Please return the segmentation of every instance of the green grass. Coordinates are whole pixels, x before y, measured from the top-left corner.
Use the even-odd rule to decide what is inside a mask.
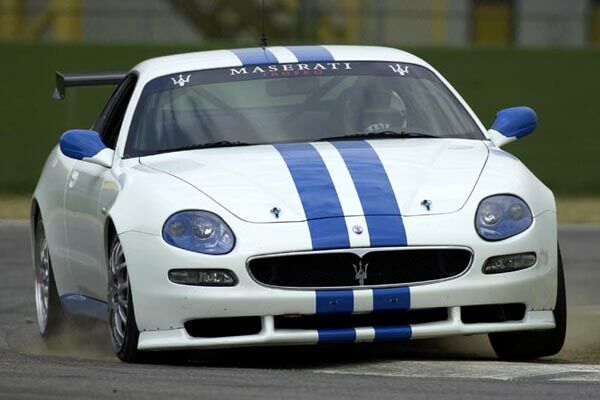
[[[600,149],[600,110],[597,99],[600,88],[597,72],[600,68],[600,51],[584,50],[449,49],[414,49],[415,53],[424,58],[441,71],[471,105],[486,125],[491,125],[496,111],[509,106],[528,105],[537,110],[540,122],[538,130],[531,136],[506,147],[523,160],[537,176],[558,194],[571,196],[600,195],[600,165],[597,154]],[[56,102],[51,99],[54,82],[53,71],[98,71],[127,70],[141,60],[155,56],[202,49],[195,47],[7,44],[0,44],[0,144],[0,194],[24,194],[32,191],[46,156],[65,129],[90,126],[110,93],[110,89],[79,89],[70,91],[65,102]],[[212,47],[231,47],[226,44],[216,44]]]

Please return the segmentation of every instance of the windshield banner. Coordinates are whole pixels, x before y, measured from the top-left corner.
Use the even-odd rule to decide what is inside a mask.
[[[157,78],[149,82],[146,86],[142,96],[162,91],[182,88],[204,84],[262,79],[294,78],[322,76],[362,76],[366,75],[381,76],[396,76],[402,78],[437,80],[433,73],[424,67],[406,63],[384,62],[314,62],[310,63],[268,64],[232,67],[208,70],[201,70],[184,72]]]

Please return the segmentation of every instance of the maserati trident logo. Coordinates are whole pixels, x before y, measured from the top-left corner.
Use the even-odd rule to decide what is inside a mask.
[[[185,79],[182,74],[179,74],[179,75],[178,79],[172,78],[170,79],[172,80],[174,85],[177,86],[184,87],[186,83],[190,83],[189,82],[191,75],[187,75]]]
[[[358,282],[360,286],[364,286],[365,280],[367,279],[367,275],[368,263],[367,263],[363,265],[363,263],[361,259],[358,263],[358,265],[354,264],[353,265],[355,272],[355,278]]]
[[[274,216],[275,218],[279,218],[281,211],[281,209],[277,207],[273,207],[270,211]]]
[[[428,211],[432,210],[431,209],[432,202],[430,200],[426,199],[424,199],[420,204]]]
[[[408,74],[408,66],[401,66],[400,64],[397,64],[393,65],[388,65],[392,70],[394,72],[403,76],[407,74]]]

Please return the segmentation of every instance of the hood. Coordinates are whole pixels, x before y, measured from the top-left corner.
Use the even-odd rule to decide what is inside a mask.
[[[205,149],[170,153],[140,158],[141,164],[177,177],[189,183],[242,220],[258,223],[287,222],[342,216],[394,215],[399,214],[406,216],[451,213],[461,209],[470,195],[486,162],[489,150],[482,141],[457,139],[384,139],[380,140],[281,144]]]

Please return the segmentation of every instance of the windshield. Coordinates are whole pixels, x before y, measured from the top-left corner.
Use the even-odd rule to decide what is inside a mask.
[[[384,62],[319,62],[309,63],[262,65],[194,71],[160,77],[149,82],[144,88],[133,119],[125,150],[125,157],[140,156],[195,147],[314,141],[349,135],[357,137],[372,134],[374,138],[385,138],[394,136],[375,135],[382,132],[411,133],[405,137],[422,137],[431,136],[449,138],[483,139],[482,133],[464,108],[433,72],[422,66]]]

